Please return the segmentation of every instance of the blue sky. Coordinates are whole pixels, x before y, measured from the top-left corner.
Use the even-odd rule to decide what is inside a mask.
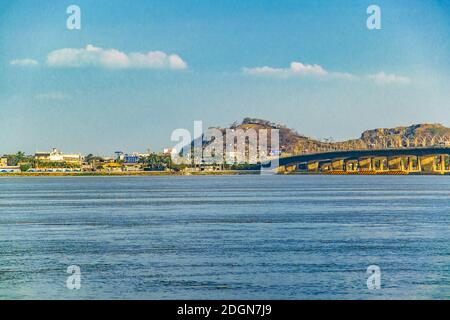
[[[177,128],[186,128],[193,131],[193,120],[203,120],[205,127],[216,125],[225,126],[246,116],[262,118],[285,124],[304,134],[318,138],[333,137],[337,140],[358,137],[363,130],[425,122],[438,122],[450,126],[450,0],[335,1],[189,0],[154,1],[96,0],[47,1],[17,0],[0,2],[0,129],[0,154],[23,150],[29,153],[56,147],[68,152],[110,154],[116,150],[133,151],[157,150],[176,144],[170,141],[170,133]],[[81,9],[81,30],[67,30],[66,25],[66,7],[76,3]],[[372,4],[380,5],[382,17],[382,30],[367,30],[367,7]]]

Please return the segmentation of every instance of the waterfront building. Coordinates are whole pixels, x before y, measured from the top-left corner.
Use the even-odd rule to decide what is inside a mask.
[[[134,163],[127,163],[123,166],[122,170],[128,172],[135,172],[142,171],[141,165]]]
[[[80,154],[65,154],[54,147],[51,152],[36,152],[35,155],[35,159],[40,161],[49,162],[65,162],[75,164],[79,164],[81,165],[83,158]]]
[[[108,172],[122,172],[122,165],[118,163],[112,162],[111,162],[103,165],[103,169]]]
[[[119,151],[116,152],[116,160],[121,161],[125,163],[138,163],[140,159],[149,157],[151,155],[148,153],[142,153],[136,152],[130,153],[126,153]]]
[[[6,157],[2,157],[1,159],[0,157],[0,167],[7,167],[8,165],[8,159]]]
[[[140,155],[136,154],[125,154],[123,158],[123,161],[128,164],[137,164],[141,158]]]

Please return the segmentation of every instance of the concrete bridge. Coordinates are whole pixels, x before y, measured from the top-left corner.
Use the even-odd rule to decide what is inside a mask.
[[[279,158],[277,165],[275,160],[270,163],[273,167],[277,167],[278,172],[287,172],[302,171],[314,173],[357,174],[401,174],[418,173],[441,174],[450,173],[449,163],[450,147],[429,147],[425,148],[380,149],[368,150],[340,151],[301,155]]]

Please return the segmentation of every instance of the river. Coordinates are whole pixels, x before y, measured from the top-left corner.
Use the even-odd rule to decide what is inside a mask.
[[[450,298],[450,179],[445,176],[282,176],[103,177],[66,177],[0,178],[0,299],[394,299]],[[81,289],[73,290],[66,289],[67,266],[78,265],[81,271]],[[366,269],[371,265],[379,266],[381,289],[368,290]]]

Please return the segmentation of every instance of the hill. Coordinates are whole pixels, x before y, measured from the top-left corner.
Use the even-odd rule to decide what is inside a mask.
[[[280,148],[284,155],[295,154],[302,154],[341,150],[356,150],[371,149],[434,146],[440,144],[450,144],[450,129],[440,124],[418,124],[409,126],[390,128],[381,128],[364,131],[358,139],[337,142],[333,142],[326,140],[317,140],[298,133],[298,132],[283,125],[260,119],[252,118],[246,118],[240,123],[235,122],[228,128],[219,128],[226,136],[226,129],[253,129],[257,132],[262,129],[279,129]]]

